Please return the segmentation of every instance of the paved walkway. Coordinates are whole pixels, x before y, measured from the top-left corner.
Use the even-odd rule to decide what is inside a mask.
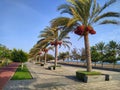
[[[2,89],[5,85],[10,79],[11,77],[14,73],[19,64],[17,63],[13,63],[11,64],[10,64],[7,66],[0,69],[0,90],[2,90]]]
[[[4,88],[4,90],[120,90],[120,72],[107,71],[103,70],[95,70],[97,71],[101,71],[102,73],[109,74],[112,76],[112,80],[108,81],[88,83],[84,83],[77,80],[75,76],[75,71],[78,70],[87,70],[83,68],[82,68],[67,66],[61,66],[63,67],[57,70],[49,70],[46,68],[50,65],[49,64],[43,67],[39,66],[41,65],[36,65],[32,63],[27,63],[27,65],[31,73],[34,78],[35,79],[27,80],[10,80],[6,85]]]

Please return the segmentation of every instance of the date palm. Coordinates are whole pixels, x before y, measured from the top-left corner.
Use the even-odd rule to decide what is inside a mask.
[[[38,55],[38,53],[40,50],[40,49],[36,47],[36,43],[31,50],[29,52],[29,58],[33,59],[31,60],[36,60],[37,63],[37,61],[38,56],[40,60],[40,55]]]
[[[82,26],[80,25],[84,26],[83,34],[79,36],[85,37],[84,38],[84,41],[86,53],[87,67],[87,71],[92,71],[91,58],[90,50],[89,39],[89,31],[86,29],[89,25],[89,27],[93,28],[93,25],[96,24],[119,24],[119,21],[117,21],[117,17],[118,18],[120,17],[120,13],[111,11],[105,12],[104,11],[105,9],[117,1],[115,0],[110,0],[107,2],[102,6],[98,5],[100,4],[95,1],[97,0],[67,0],[68,3],[66,4],[60,5],[58,8],[58,10],[61,10],[61,13],[66,13],[70,15],[71,16],[65,17],[61,17],[55,18],[55,19],[51,21],[51,23],[53,27],[58,26],[64,27],[65,31],[65,35],[66,34],[69,32],[75,30],[73,29],[77,27],[78,26]]]
[[[70,44],[72,43],[67,40],[71,37],[66,36],[68,35],[63,35],[62,32],[64,31],[60,31],[62,30],[56,27],[52,28],[50,27],[46,27],[42,32],[41,30],[41,35],[40,33],[39,37],[45,40],[41,41],[44,43],[47,42],[50,46],[51,42],[55,42],[62,41],[62,42],[61,46],[62,44],[65,48],[66,47],[70,48],[69,45]],[[54,45],[55,47],[55,66],[57,66],[57,62],[58,50],[58,44]]]
[[[40,39],[33,47],[29,52],[29,56],[30,58],[35,57],[37,56],[39,51],[40,51],[40,45],[46,44],[44,43],[38,44],[44,40],[45,39]]]
[[[47,56],[47,54],[49,50],[53,50],[54,47],[53,46],[49,46],[48,42],[44,42],[44,40],[40,41],[39,40],[36,46],[38,49],[39,47],[41,51],[44,52],[44,64],[46,64]],[[43,42],[45,43],[42,43]]]

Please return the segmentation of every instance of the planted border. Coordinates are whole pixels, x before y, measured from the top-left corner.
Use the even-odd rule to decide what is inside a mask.
[[[20,64],[12,78],[10,79],[13,80],[21,80],[32,79],[32,75],[31,74],[25,64],[22,70],[21,67],[21,66]]]

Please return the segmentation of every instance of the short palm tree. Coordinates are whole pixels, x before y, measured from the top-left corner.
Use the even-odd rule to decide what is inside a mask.
[[[56,26],[63,27],[65,30],[66,35],[67,33],[74,30],[75,29],[76,29],[75,32],[77,35],[82,36],[84,37],[84,41],[86,53],[87,67],[87,71],[92,71],[91,58],[90,50],[89,39],[89,34],[94,34],[97,32],[93,29],[93,25],[96,24],[117,24],[120,22],[116,19],[120,17],[120,13],[111,11],[105,12],[103,12],[105,9],[117,1],[115,0],[110,0],[107,2],[102,6],[99,5],[96,1],[97,0],[67,0],[68,2],[68,4],[64,4],[59,6],[58,9],[59,10],[61,10],[61,13],[67,13],[71,16],[65,17],[61,17],[55,18],[55,19],[51,21],[51,23],[54,28]],[[115,19],[114,20],[112,19],[111,18],[111,17]]]
[[[41,33],[39,37],[43,39],[44,39],[43,42],[47,42],[49,45],[51,45],[49,44],[54,45],[55,49],[55,66],[57,66],[57,62],[58,50],[58,44],[61,46],[62,45],[69,48],[69,44],[70,44],[72,43],[67,40],[68,38],[69,40],[69,37],[65,35],[63,37],[62,32],[64,32],[60,30],[56,27],[52,28],[51,27],[47,27],[42,31],[41,32]]]
[[[115,68],[115,66],[117,59],[117,52],[118,46],[119,44],[115,41],[111,40],[113,41],[109,41],[109,43],[107,45],[107,52],[108,52],[112,55],[109,57],[113,57],[111,59],[113,60],[111,60],[113,63],[113,68]]]
[[[113,41],[109,41],[108,45],[107,43],[107,48],[112,51],[113,50],[117,51],[118,44],[116,43],[118,42],[111,40]]]
[[[100,60],[101,58],[101,64],[103,68],[104,56],[106,50],[106,46],[104,42],[100,42],[95,45],[97,50],[101,55]]]
[[[91,49],[91,58],[94,63],[95,61],[95,65],[96,67],[96,63],[100,60],[101,60],[101,53],[97,51],[97,50],[96,46],[92,46]]]

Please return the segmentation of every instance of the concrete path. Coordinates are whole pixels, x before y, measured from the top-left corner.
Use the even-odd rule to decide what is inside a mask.
[[[120,90],[120,72],[107,71],[103,70],[97,70],[95,71],[100,71],[106,74],[110,74],[112,76],[112,80],[110,81],[97,82],[91,83],[84,83],[77,80],[75,76],[75,71],[78,70],[87,70],[83,68],[82,68],[67,66],[61,66],[63,67],[57,70],[49,70],[46,68],[50,65],[49,64],[43,67],[39,66],[41,65],[36,65],[32,63],[26,63],[31,73],[34,78],[35,79],[27,80],[10,80],[6,85],[4,88],[4,90]]]
[[[7,66],[0,69],[0,90],[2,90],[2,89],[9,80],[10,80],[11,76],[13,76],[13,75],[19,64],[17,63],[12,63]]]

